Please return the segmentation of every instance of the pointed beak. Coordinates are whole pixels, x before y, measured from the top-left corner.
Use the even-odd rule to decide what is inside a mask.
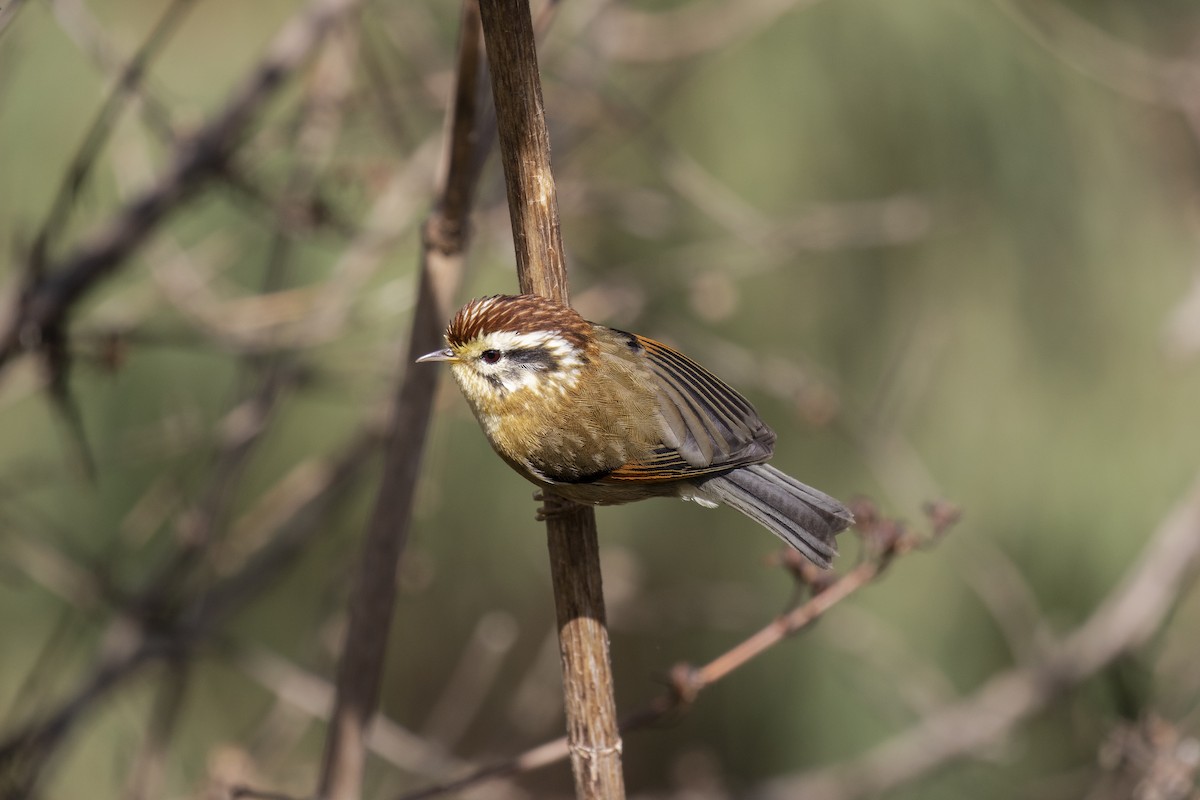
[[[417,358],[415,363],[442,362],[452,362],[458,360],[451,349],[448,348],[432,352]]]

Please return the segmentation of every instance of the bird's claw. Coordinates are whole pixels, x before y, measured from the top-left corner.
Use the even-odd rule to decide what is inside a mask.
[[[554,493],[538,490],[533,493],[533,499],[541,504],[535,512],[535,521],[544,522],[552,518],[561,516],[569,512],[574,504],[570,501]]]

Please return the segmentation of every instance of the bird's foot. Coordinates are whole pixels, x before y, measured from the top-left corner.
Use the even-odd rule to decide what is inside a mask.
[[[533,493],[533,499],[542,504],[535,512],[536,521],[543,522],[549,519],[562,516],[570,512],[575,504],[555,493],[538,490]]]

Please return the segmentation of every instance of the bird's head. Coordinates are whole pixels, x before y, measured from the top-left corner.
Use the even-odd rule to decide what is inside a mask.
[[[591,325],[571,308],[535,295],[498,295],[470,301],[458,311],[446,330],[447,348],[422,356],[417,363],[440,361],[449,362],[456,380],[468,401],[480,411],[489,412],[505,406],[513,400],[564,396],[575,388],[595,349]]]

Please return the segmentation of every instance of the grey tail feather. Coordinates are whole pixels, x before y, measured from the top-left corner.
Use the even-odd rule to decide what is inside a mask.
[[[768,464],[760,464],[739,468],[703,482],[701,486],[706,493],[752,518],[819,566],[829,568],[831,559],[837,552],[834,536],[853,523],[853,515],[842,503],[820,491],[798,481]]]

